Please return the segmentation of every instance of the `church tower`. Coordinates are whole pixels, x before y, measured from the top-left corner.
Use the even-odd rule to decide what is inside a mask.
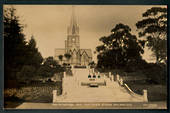
[[[76,66],[81,66],[79,65],[83,66],[88,65],[92,60],[92,53],[91,49],[80,49],[80,43],[79,30],[79,26],[78,26],[76,17],[75,12],[75,6],[72,6],[71,19],[69,26],[67,28],[67,39],[65,41],[65,48],[59,48],[55,49],[55,59],[62,64],[64,63],[69,64]],[[66,53],[70,54],[71,56],[70,58],[64,57],[64,59],[62,60],[58,57],[61,55],[66,55]]]
[[[79,26],[78,26],[75,14],[75,6],[72,6],[72,12],[70,24],[67,29],[67,40],[65,41],[65,45],[66,53],[72,54],[71,55],[71,60],[72,64],[78,65],[79,63],[80,65],[80,53],[78,51],[80,50],[80,46],[79,33]]]
[[[72,6],[72,12],[70,24],[67,29],[67,40],[65,42],[66,52],[68,52],[69,54],[70,50],[72,50],[70,51],[76,50],[76,51],[80,49],[79,34],[79,27],[76,20],[75,11],[75,6]]]

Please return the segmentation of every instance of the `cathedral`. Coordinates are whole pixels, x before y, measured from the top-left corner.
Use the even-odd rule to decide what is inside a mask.
[[[67,40],[65,40],[65,48],[61,49],[56,48],[55,50],[55,54],[54,58],[59,62],[63,64],[64,63],[68,63],[75,66],[85,66],[89,64],[92,60],[92,53],[91,49],[81,49],[80,46],[80,40],[79,31],[79,27],[76,20],[74,7],[73,5],[72,10],[71,20],[70,24],[67,29]],[[66,55],[64,54],[69,54],[72,56],[69,59],[64,57]],[[63,56],[62,60],[58,58],[60,57],[59,56],[63,55],[61,56]]]

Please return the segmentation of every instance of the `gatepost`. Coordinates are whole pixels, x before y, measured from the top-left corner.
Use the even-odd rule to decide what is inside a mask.
[[[115,80],[119,81],[119,75],[117,73],[116,77],[117,76],[116,78],[118,79]]]
[[[110,76],[112,77],[112,81],[114,81],[114,75]]]
[[[144,88],[143,93],[144,102],[148,102],[147,94],[147,90],[145,89]]]
[[[98,72],[97,74],[99,77],[100,73],[100,72]]]
[[[103,77],[104,77],[104,81],[105,79],[105,73]]]
[[[66,72],[62,73],[64,74],[64,78],[66,78]]]
[[[94,68],[92,68],[92,73],[94,73]]]
[[[120,83],[121,87],[123,84],[123,80],[124,79],[120,78]]]
[[[75,68],[73,67],[75,66],[71,65],[71,69]]]
[[[53,103],[56,102],[57,98],[57,90],[53,90]]]
[[[109,78],[111,81],[111,72],[109,72]]]
[[[62,80],[62,94],[65,94],[66,92],[66,72],[64,72],[64,76]]]
[[[109,79],[111,76],[111,72],[109,72]]]
[[[116,81],[116,74],[114,74],[114,81]]]
[[[74,77],[75,73],[74,66],[72,64],[71,69]]]

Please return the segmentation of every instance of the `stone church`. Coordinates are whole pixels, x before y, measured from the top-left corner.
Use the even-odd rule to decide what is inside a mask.
[[[70,24],[67,29],[67,40],[65,40],[65,48],[61,49],[56,48],[55,50],[55,54],[54,58],[59,62],[62,63],[60,62],[65,63],[68,63],[75,66],[76,65],[81,66],[79,65],[83,66],[88,65],[92,60],[92,53],[91,49],[81,49],[80,46],[80,40],[79,31],[79,27],[77,23],[75,13],[74,7],[73,5],[72,10],[71,20]],[[71,56],[69,60],[64,57],[64,53],[65,54],[67,53],[71,55]],[[63,59],[64,60],[60,61],[59,56],[59,55],[63,55]]]

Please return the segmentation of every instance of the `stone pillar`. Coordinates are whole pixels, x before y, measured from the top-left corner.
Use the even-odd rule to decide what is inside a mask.
[[[62,80],[62,94],[65,94],[66,92],[66,86],[67,88],[66,83],[66,72],[64,72],[64,76]]]
[[[123,80],[124,79],[120,78],[120,83],[121,87],[123,84]]]
[[[148,102],[147,94],[147,90],[145,89],[144,88],[143,93],[144,102]]]
[[[65,82],[64,84],[65,80],[64,79],[66,78],[63,78],[62,83],[62,95],[65,94]]]
[[[64,77],[65,79],[66,77],[66,72],[63,73]]]
[[[116,74],[112,75],[114,76],[114,81],[116,81]]]
[[[56,102],[57,98],[57,90],[53,90],[53,103]]]
[[[103,77],[105,81],[105,73],[103,76]]]
[[[75,66],[71,65],[71,69],[75,68],[73,67]]]
[[[119,81],[119,75],[117,73],[116,78],[116,80]]]
[[[74,77],[75,73],[75,70],[73,65],[72,64],[71,69]]]
[[[92,73],[94,73],[94,68],[92,68]]]
[[[109,72],[109,78],[111,78],[111,72]]]
[[[114,80],[114,75],[111,76],[112,80],[113,82]]]

